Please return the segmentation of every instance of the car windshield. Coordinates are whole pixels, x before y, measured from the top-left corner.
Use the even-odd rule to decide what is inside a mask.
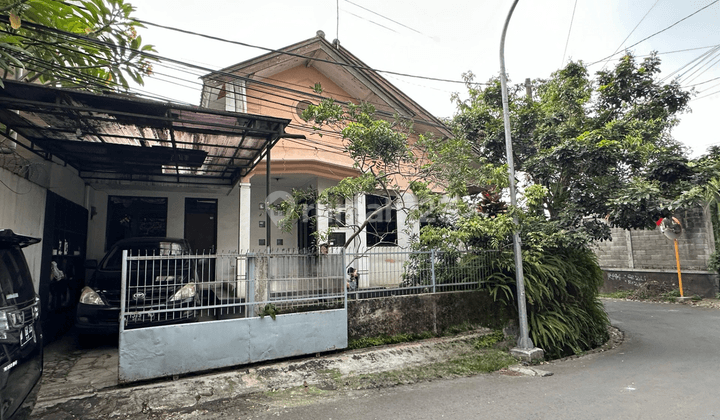
[[[30,274],[21,249],[16,246],[4,246],[0,245],[0,306],[6,306],[18,304],[34,299],[35,293]]]
[[[104,270],[120,270],[122,265],[122,250],[130,250],[132,255],[149,256],[163,256],[182,255],[186,250],[182,243],[174,242],[157,242],[155,243],[145,243],[127,244],[122,247],[118,246],[114,246],[102,262],[100,268]]]

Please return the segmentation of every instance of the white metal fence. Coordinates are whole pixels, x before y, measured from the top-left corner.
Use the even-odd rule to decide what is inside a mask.
[[[474,252],[409,251],[392,248],[376,248],[362,253],[332,252],[328,254],[289,252],[201,255],[143,256],[126,254],[123,266],[122,310],[124,322],[123,326],[128,328],[169,323],[263,316],[283,313],[344,307],[346,297],[358,299],[397,295],[473,290],[477,288],[490,273],[490,259],[492,251]],[[350,283],[348,272],[351,268],[359,273],[357,284]]]

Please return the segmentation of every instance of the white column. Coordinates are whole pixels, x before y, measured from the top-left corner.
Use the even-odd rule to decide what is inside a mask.
[[[247,252],[250,248],[251,220],[251,183],[241,183],[237,185],[240,187],[239,202],[238,225],[238,248],[239,252]]]

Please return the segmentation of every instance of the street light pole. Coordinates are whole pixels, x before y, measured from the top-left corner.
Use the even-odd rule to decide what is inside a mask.
[[[519,233],[519,221],[517,215],[513,217],[515,228],[513,239],[516,272],[517,294],[520,332],[517,343],[518,351],[522,356],[531,359],[542,358],[542,350],[534,348],[533,342],[530,338],[528,325],[521,248]],[[514,162],[512,145],[507,86],[507,78],[504,57],[504,47],[507,29],[509,25],[510,19],[519,0],[514,0],[505,22],[501,38],[500,51],[501,81],[502,99],[508,170],[511,206],[516,207],[516,196]],[[537,357],[537,350],[541,352]]]

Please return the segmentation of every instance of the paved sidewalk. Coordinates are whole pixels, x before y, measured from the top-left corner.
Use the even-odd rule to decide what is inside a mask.
[[[186,376],[176,380],[168,379],[129,385],[119,385],[117,378],[118,366],[117,345],[111,342],[89,349],[78,348],[76,338],[71,334],[46,347],[45,371],[37,403],[31,420],[104,419],[119,416],[131,418],[154,411],[184,409],[213,401],[267,391],[312,385],[319,388],[331,387],[338,377],[376,373],[446,360],[451,357],[472,351],[475,339],[490,330],[453,337],[433,339],[384,347],[326,353],[321,355],[249,365],[202,375]]]

